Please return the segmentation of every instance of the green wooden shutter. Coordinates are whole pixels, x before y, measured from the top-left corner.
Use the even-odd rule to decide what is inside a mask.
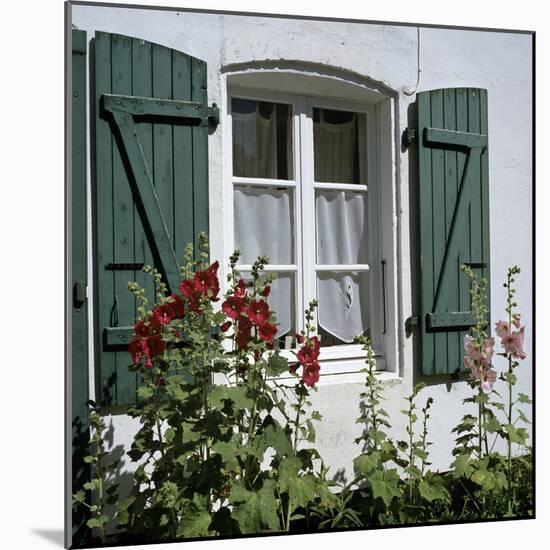
[[[69,233],[71,241],[71,272],[70,283],[72,307],[71,312],[71,363],[70,372],[71,388],[72,458],[71,469],[73,494],[80,490],[89,477],[89,467],[83,460],[87,454],[89,434],[87,402],[89,398],[88,387],[88,314],[86,290],[87,286],[87,263],[86,256],[87,244],[86,221],[86,99],[86,32],[78,30],[72,30],[72,92],[71,113],[72,131],[71,148],[71,208]],[[72,540],[83,542],[88,531],[85,526],[86,517],[82,506],[72,507]]]
[[[467,277],[460,269],[461,264],[468,264],[480,275],[490,280],[488,155],[487,142],[487,90],[471,88],[450,88],[419,93],[417,97],[418,127],[419,206],[420,272],[420,335],[422,372],[427,375],[452,373],[462,368],[463,338],[473,321],[470,310],[470,297]]]
[[[136,281],[145,288],[150,301],[155,300],[152,281],[140,271],[143,264],[155,265],[161,272],[171,291],[176,291],[179,278],[179,268],[187,242],[197,242],[199,231],[208,231],[208,189],[207,158],[208,120],[206,63],[175,50],[129,36],[95,32],[95,193],[96,280],[99,378],[98,385],[102,404],[123,405],[136,401],[137,375],[128,371],[130,357],[127,350],[136,314],[136,304],[127,287],[129,281]]]

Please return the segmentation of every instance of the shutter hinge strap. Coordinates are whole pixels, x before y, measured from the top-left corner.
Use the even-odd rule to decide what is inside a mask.
[[[405,329],[406,337],[409,338],[413,332],[413,328],[418,326],[419,324],[419,317],[417,316],[410,316],[406,319],[405,324]]]

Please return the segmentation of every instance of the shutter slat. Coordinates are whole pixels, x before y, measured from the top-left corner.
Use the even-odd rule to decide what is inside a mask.
[[[100,102],[101,94],[105,91],[111,92],[111,35],[104,33],[95,33],[95,81],[96,85],[95,104],[95,122],[96,126],[95,139],[95,176],[92,182],[94,190],[96,240],[95,269],[98,290],[96,299],[98,352],[100,356],[100,369],[97,387],[97,401],[112,405],[116,400],[116,358],[114,353],[106,354],[102,352],[102,328],[111,326],[111,314],[114,306],[115,286],[115,272],[106,270],[102,267],[114,261],[113,186],[113,147],[116,147],[109,123],[106,119],[100,116],[101,110]]]
[[[152,76],[152,46],[148,41],[132,38],[132,66],[140,70],[132,70],[132,95],[143,97],[153,97]],[[153,259],[141,217],[137,206],[134,202],[133,210],[134,220],[134,255],[136,262],[140,262],[146,265],[154,265]],[[136,127],[147,165],[152,167],[153,159],[153,124],[142,120]],[[140,270],[135,272],[135,280],[144,290],[149,303],[154,303],[155,295],[155,286],[151,277]]]
[[[186,244],[193,241],[194,237],[193,224],[188,222],[193,219],[193,196],[193,132],[197,129],[189,126],[174,126],[173,156],[174,160],[174,208],[178,208],[178,215],[174,217],[174,247],[177,259],[182,262]],[[192,79],[190,58],[174,51],[172,59],[173,83],[173,99],[191,101],[191,85]]]
[[[458,88],[418,93],[419,177],[420,224],[420,278],[421,331],[419,342],[421,346],[422,370],[423,374],[440,374],[451,373],[462,367],[463,343],[464,332],[472,323],[468,282],[466,277],[459,269],[466,262],[485,275],[488,271],[488,179],[486,158],[487,126],[486,94],[484,90]]]
[[[124,165],[123,150],[118,143],[113,148],[113,211],[114,243],[114,262],[134,262],[134,203],[131,189],[128,183],[127,169]],[[110,92],[123,95],[132,94],[132,64],[131,41],[128,37],[120,35],[111,35],[111,56],[112,86]],[[134,276],[133,272],[115,271],[115,294],[116,300],[111,317],[111,326],[132,326],[135,321],[135,301],[133,295],[127,290],[128,280],[133,280]],[[116,390],[117,400],[124,402],[130,402],[135,398],[137,386],[137,375],[133,373],[128,374],[129,355],[125,350],[115,351]]]

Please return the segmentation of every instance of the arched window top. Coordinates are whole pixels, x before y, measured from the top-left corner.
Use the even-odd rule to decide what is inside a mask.
[[[309,62],[287,61],[267,61],[261,62],[257,62],[234,64],[224,67],[222,71],[226,76],[229,87],[262,89],[286,93],[356,101],[363,101],[371,103],[377,103],[389,97],[395,97],[397,93],[382,83],[360,74],[327,65]]]

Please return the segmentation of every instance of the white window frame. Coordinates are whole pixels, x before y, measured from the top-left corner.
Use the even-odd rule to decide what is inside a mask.
[[[369,246],[371,269],[370,286],[370,318],[374,348],[377,358],[377,365],[380,370],[386,370],[385,347],[388,343],[388,331],[392,341],[390,347],[395,343],[396,332],[392,330],[395,319],[388,307],[396,304],[394,298],[381,294],[382,285],[380,260],[383,256],[381,241],[382,228],[380,217],[381,200],[379,196],[381,181],[381,170],[385,172],[386,179],[391,170],[383,169],[379,160],[380,116],[381,102],[313,96],[282,92],[260,87],[241,86],[228,84],[224,88],[224,107],[222,117],[224,125],[223,140],[224,198],[224,251],[234,250],[233,208],[233,189],[236,184],[249,184],[294,188],[295,221],[297,234],[304,233],[297,227],[314,227],[315,217],[315,188],[366,190],[367,186],[313,183],[313,129],[312,108],[317,107],[365,113],[367,121],[367,174],[368,194]],[[293,154],[293,180],[280,180],[234,177],[232,163],[232,134],[231,101],[233,97],[290,104],[292,108]],[[295,237],[295,266],[268,266],[266,271],[283,270],[305,274],[302,284],[295,283],[295,320],[297,331],[303,327],[303,309],[308,297],[316,294],[316,273],[314,269],[315,235],[312,231],[310,245],[305,246],[301,239]],[[364,354],[359,346],[351,344],[321,348],[322,375],[354,373],[364,367]],[[387,102],[383,108],[384,116],[392,115],[391,125],[393,125],[393,112],[391,102]],[[389,349],[392,359],[391,371],[399,372],[394,349]],[[386,293],[393,291],[394,281],[392,276],[391,281],[384,281]],[[312,208],[302,208],[302,203],[307,200]],[[252,266],[239,265],[239,269],[245,271]],[[392,270],[394,265],[390,258],[389,266]],[[304,140],[304,128],[308,136]],[[383,131],[388,132],[386,123]],[[385,330],[382,336],[382,322]],[[308,183],[300,186],[300,181]],[[374,293],[373,287],[380,290]],[[386,160],[388,151],[384,152]],[[310,162],[301,161],[308,158]],[[391,145],[390,154],[394,151]]]

